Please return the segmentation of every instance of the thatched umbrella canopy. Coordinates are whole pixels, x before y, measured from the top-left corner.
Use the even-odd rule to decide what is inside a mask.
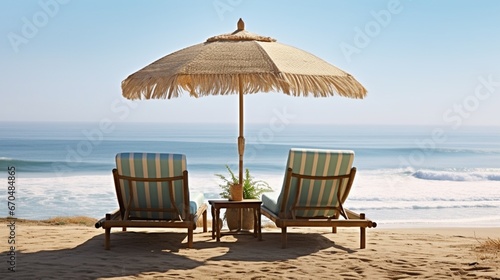
[[[278,43],[275,39],[251,33],[245,30],[243,21],[239,19],[236,32],[211,37],[205,42],[185,48],[165,56],[127,77],[122,83],[123,96],[129,99],[167,99],[178,97],[182,91],[189,92],[190,96],[197,97],[211,95],[239,94],[240,124],[238,142],[240,183],[242,182],[244,145],[243,128],[243,94],[274,91],[279,91],[292,96],[312,96],[317,97],[340,96],[360,99],[365,97],[367,91],[354,77],[321,59],[309,53],[291,46]]]

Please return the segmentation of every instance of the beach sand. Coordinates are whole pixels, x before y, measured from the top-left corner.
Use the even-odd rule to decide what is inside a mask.
[[[327,228],[289,228],[288,248],[280,249],[280,228],[263,227],[263,241],[258,241],[251,235],[225,235],[219,243],[211,239],[211,232],[203,233],[200,226],[195,232],[193,249],[186,248],[187,234],[180,230],[131,229],[125,233],[115,229],[111,236],[111,251],[104,250],[104,231],[91,226],[77,225],[54,225],[17,221],[15,230],[16,246],[16,272],[8,272],[8,233],[7,221],[3,219],[0,234],[4,239],[1,246],[0,279],[7,279],[408,279],[500,279],[500,254],[499,250],[485,251],[478,248],[488,240],[500,240],[500,228],[447,228],[367,229],[367,249],[359,249],[359,230],[340,227],[335,235]]]

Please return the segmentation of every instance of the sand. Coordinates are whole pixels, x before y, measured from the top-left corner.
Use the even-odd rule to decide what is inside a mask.
[[[7,279],[409,279],[500,279],[500,253],[497,249],[493,251],[482,251],[477,247],[489,239],[500,240],[500,228],[453,228],[367,229],[367,249],[359,249],[359,231],[354,229],[340,228],[336,234],[330,233],[328,228],[289,228],[288,248],[280,249],[280,228],[263,228],[263,241],[258,241],[251,235],[225,235],[219,243],[211,239],[211,232],[202,233],[200,227],[195,231],[194,248],[186,248],[187,234],[179,230],[131,229],[125,233],[115,229],[111,236],[111,251],[104,250],[104,231],[90,226],[76,225],[51,225],[17,222],[15,231],[16,245],[15,273],[9,271],[8,255],[9,251],[7,221],[3,220],[4,225],[0,229],[1,243],[0,279]]]

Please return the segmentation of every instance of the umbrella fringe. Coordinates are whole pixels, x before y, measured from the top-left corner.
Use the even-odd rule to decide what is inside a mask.
[[[263,73],[261,74],[203,74],[175,75],[167,77],[150,77],[136,78],[132,75],[122,82],[122,88],[123,96],[131,100],[140,99],[169,99],[179,97],[182,91],[186,91],[192,96],[222,95],[235,94],[239,92],[239,79],[242,79],[244,94],[250,94],[260,92],[281,91],[286,94],[293,96],[304,96],[325,97],[337,95],[350,98],[361,99],[365,97],[367,92],[365,88],[349,74],[345,76],[317,76],[285,73],[273,74]]]

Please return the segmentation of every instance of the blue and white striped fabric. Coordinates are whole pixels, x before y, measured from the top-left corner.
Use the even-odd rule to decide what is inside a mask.
[[[160,178],[182,176],[183,171],[187,169],[185,154],[139,153],[120,153],[116,155],[116,162],[118,174],[125,176],[140,178]],[[132,187],[133,197],[132,206],[138,208],[172,208],[168,182],[136,182],[132,181]],[[129,216],[151,219],[179,219],[179,213],[136,211],[132,211]],[[180,213],[184,213],[184,193],[182,180],[173,181],[173,195],[176,206]],[[122,196],[121,199],[126,206],[130,195],[129,190],[130,190],[128,181],[122,179],[120,182]],[[196,213],[197,207],[203,203],[204,197],[197,195],[192,197],[201,201],[194,201],[190,202],[190,213]]]
[[[290,149],[287,164],[287,169],[292,168],[293,172],[304,175],[325,176],[335,176],[349,174],[354,160],[354,152],[349,150],[331,150],[309,149]],[[298,201],[298,206],[339,206],[338,197],[345,200],[347,196],[346,189],[347,179],[339,186],[340,180],[317,180],[303,179]],[[272,199],[264,194],[262,198],[263,205],[277,215],[280,215],[280,208],[283,203],[286,179],[284,180],[282,188],[277,200]],[[286,213],[284,218],[291,218],[290,210],[294,201],[297,188],[297,178],[292,178],[285,207]],[[300,217],[330,217],[334,214],[334,210],[297,210],[295,214]],[[336,195],[339,191],[339,196]]]

